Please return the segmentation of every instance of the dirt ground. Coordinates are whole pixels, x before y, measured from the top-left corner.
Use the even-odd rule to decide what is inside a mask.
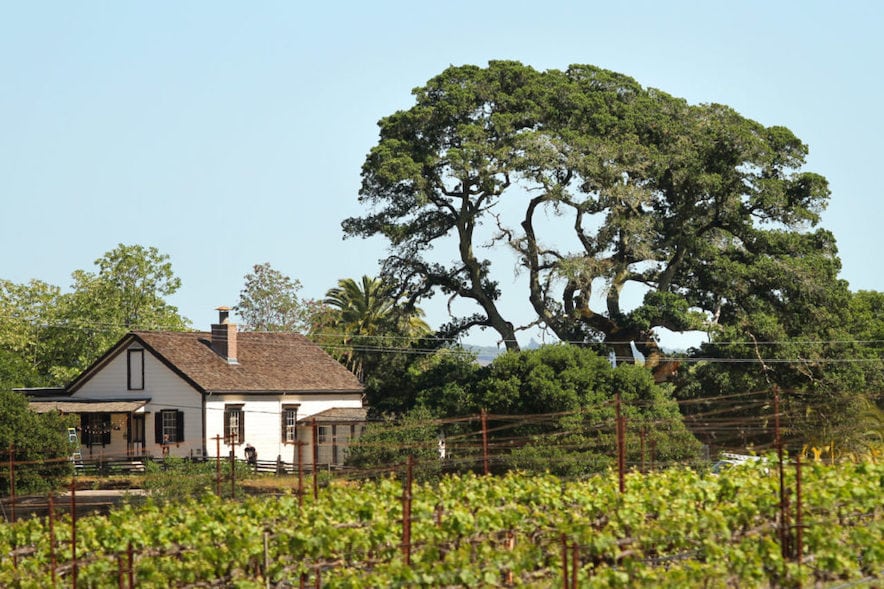
[[[135,499],[145,496],[145,491],[140,489],[132,489],[116,490],[77,490],[73,498],[71,492],[59,493],[53,500],[53,509],[57,515],[69,514],[74,506],[78,517],[94,513],[106,513],[114,506],[129,500]],[[33,517],[44,517],[48,515],[49,506],[48,499],[45,495],[16,497],[14,504],[10,498],[4,498],[0,504],[0,513],[5,521],[9,521]]]

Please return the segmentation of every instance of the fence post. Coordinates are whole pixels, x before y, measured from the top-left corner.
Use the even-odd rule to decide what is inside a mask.
[[[483,408],[480,413],[482,436],[483,460],[483,472],[486,477],[489,473],[488,441],[487,411]]]
[[[11,523],[16,523],[16,501],[15,478],[15,466],[14,453],[15,447],[13,443],[10,443],[9,448],[9,461],[10,483],[10,519]]]
[[[72,478],[71,483],[71,498],[70,502],[71,516],[71,543],[72,577],[72,587],[76,588],[77,584],[78,571],[78,567],[76,549],[76,524],[77,520],[76,509],[76,492],[75,479]]]
[[[508,529],[506,535],[506,547],[509,552],[513,552],[515,548],[515,535],[512,529]],[[514,582],[514,576],[512,568],[508,568],[505,572],[505,582],[506,586],[512,586]]]
[[[625,436],[623,420],[621,413],[621,401],[620,392],[616,393],[615,404],[616,422],[615,426],[617,439],[617,451],[618,473],[619,491],[622,495],[625,491]]]
[[[411,566],[411,506],[412,492],[413,470],[413,456],[409,455],[407,460],[406,481],[403,490],[403,541],[403,555],[407,566]]]
[[[48,496],[48,512],[49,534],[50,566],[52,583],[54,587],[56,580],[56,573],[57,561],[55,549],[56,540],[55,533],[55,521],[54,498],[52,492]]]
[[[221,494],[221,470],[220,447],[220,442],[221,438],[220,434],[215,436],[216,446],[216,493],[220,498]]]
[[[318,499],[318,454],[318,428],[315,417],[312,420],[312,438],[313,446],[312,450],[313,466],[312,472],[313,476],[313,492],[314,500]]]
[[[265,529],[263,537],[263,556],[264,558],[262,574],[265,580],[265,588],[270,589],[270,579],[268,575],[268,571],[270,566],[269,557],[269,531]]]
[[[649,458],[649,462],[650,470],[654,470],[655,468],[656,440],[652,437],[649,441],[649,452],[650,454]]]
[[[796,529],[795,535],[796,539],[795,553],[799,576],[798,581],[798,588],[801,589],[800,574],[800,569],[802,565],[803,555],[803,526],[802,503],[802,489],[801,456],[799,452],[796,456]]]
[[[569,580],[568,553],[567,538],[565,534],[561,534],[561,546],[563,582],[563,589],[569,589],[570,585]]]
[[[579,552],[579,545],[576,541],[572,545],[572,562],[571,589],[578,589],[578,574],[580,565]]]
[[[134,554],[133,545],[130,539],[127,548],[128,572],[128,589],[134,589],[135,586],[134,581]]]
[[[235,467],[236,469],[235,452],[234,448],[231,444],[231,448],[229,456],[231,473],[231,498],[235,500],[235,482],[236,478]]]
[[[304,442],[298,439],[297,444],[297,458],[298,480],[298,491],[299,507],[303,507],[303,448]]]
[[[780,503],[779,501],[780,520],[779,535],[781,547],[781,554],[785,560],[789,555],[789,537],[787,503],[784,475],[784,469],[783,446],[781,437],[780,418],[780,403],[779,388],[774,386],[775,436],[775,446],[777,451],[778,461],[779,487]]]

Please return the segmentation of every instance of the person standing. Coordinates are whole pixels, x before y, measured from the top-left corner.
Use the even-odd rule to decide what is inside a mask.
[[[248,464],[257,470],[257,452],[255,448],[249,443],[247,443],[244,451],[246,458]]]

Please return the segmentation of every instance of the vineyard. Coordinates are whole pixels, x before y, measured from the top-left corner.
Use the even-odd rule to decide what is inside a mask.
[[[615,472],[570,482],[549,475],[447,476],[435,483],[417,484],[401,476],[361,482],[332,482],[317,493],[226,500],[212,494],[182,502],[122,506],[103,516],[26,519],[0,526],[0,586],[18,588],[73,587],[470,587],[491,586],[568,587],[721,587],[876,586],[884,569],[884,467],[872,463],[788,466],[781,473],[761,460],[716,474],[673,468],[648,474],[628,473],[622,493]]]

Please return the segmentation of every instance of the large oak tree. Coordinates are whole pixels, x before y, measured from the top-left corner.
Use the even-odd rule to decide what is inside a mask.
[[[500,280],[512,270],[494,267],[491,252],[506,246],[528,278],[526,297],[541,324],[567,343],[607,343],[621,356],[631,356],[629,342],[633,340],[652,366],[661,359],[654,332],[660,327],[677,331],[740,323],[760,305],[775,311],[785,297],[807,285],[814,293],[839,262],[830,232],[813,229],[830,195],[824,177],[802,170],[808,149],[793,133],[781,126],[767,127],[719,104],[693,105],[617,73],[584,64],[541,72],[516,62],[498,61],[485,66],[450,67],[414,91],[415,105],[380,120],[380,139],[363,164],[360,200],[370,212],[343,221],[346,236],[386,237],[390,254],[383,264],[383,274],[416,301],[438,292],[475,305],[474,314],[453,315],[446,334],[459,335],[474,327],[494,329],[510,350],[517,350],[519,329],[500,304]],[[644,294],[640,305],[628,309],[623,294],[637,286]],[[506,209],[522,211],[515,222],[503,215]]]

